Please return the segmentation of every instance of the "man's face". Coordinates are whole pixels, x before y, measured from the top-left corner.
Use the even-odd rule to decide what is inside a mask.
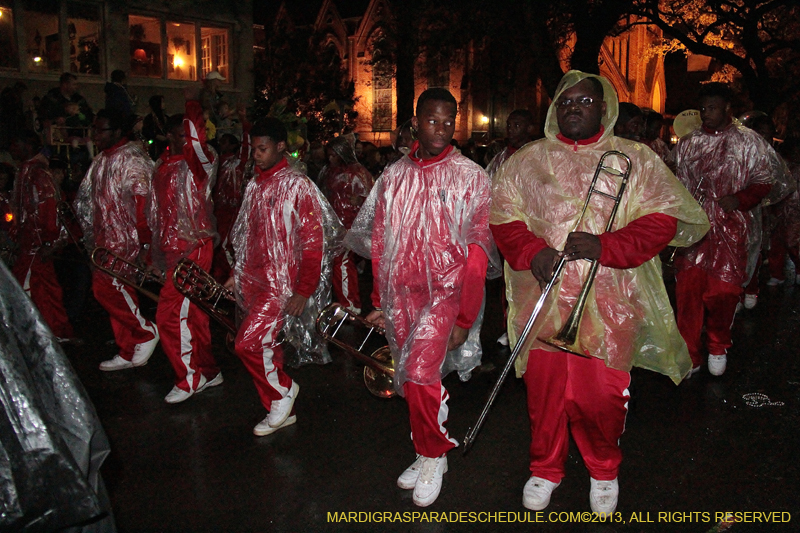
[[[171,154],[174,155],[181,153],[186,143],[186,136],[185,131],[182,125],[180,125],[167,132],[167,139],[170,146]]]
[[[62,93],[68,96],[71,96],[78,91],[78,83],[76,79],[70,79],[62,84],[61,87]]]
[[[703,126],[710,130],[718,131],[727,125],[730,121],[730,105],[722,98],[718,96],[711,96],[701,99],[700,115],[702,120]]]
[[[332,148],[326,146],[326,156],[328,163],[331,167],[337,167],[345,165],[343,161],[335,152]]]
[[[533,130],[533,126],[528,120],[523,117],[512,115],[507,120],[507,133],[508,141],[514,148],[519,148],[532,139]]]
[[[606,110],[606,104],[603,100],[602,95],[598,94],[593,85],[588,79],[583,81],[568,89],[561,94],[556,102],[556,113],[559,130],[563,136],[576,141],[590,138],[600,131],[601,122]]]
[[[425,159],[437,156],[442,153],[450,143],[454,135],[457,110],[455,105],[449,102],[434,100],[427,100],[423,105],[418,115],[412,118],[412,125],[417,131],[417,136],[420,146],[420,157]]]
[[[286,149],[286,143],[283,141],[276,143],[269,137],[261,136],[252,138],[253,154],[253,158],[257,166],[262,170],[268,170],[280,162]]]
[[[109,119],[103,118],[96,118],[92,128],[92,138],[95,145],[102,151],[114,146],[121,139],[121,132],[110,127]]]
[[[644,127],[644,118],[641,116],[637,116],[632,118],[626,123],[615,128],[615,135],[632,140],[639,142],[641,140]]]

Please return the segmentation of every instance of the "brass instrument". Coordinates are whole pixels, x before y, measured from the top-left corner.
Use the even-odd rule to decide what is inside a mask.
[[[144,284],[150,284],[157,285],[160,289],[164,284],[164,280],[163,276],[159,276],[155,273],[125,259],[108,249],[101,247],[96,247],[92,253],[91,258],[92,263],[100,270],[104,272],[135,289],[154,301],[159,302],[159,294],[146,288]]]
[[[174,270],[172,280],[176,289],[221,325],[226,328],[231,335],[235,337],[237,333],[236,320],[236,300],[234,294],[217,281],[197,264],[188,257],[180,260]]]
[[[705,201],[705,191],[700,189],[705,177],[701,176],[699,181],[696,186],[694,192],[693,190],[692,196],[698,204],[702,207]],[[665,262],[667,266],[673,266],[679,247],[675,246],[668,248],[672,250]]]
[[[631,165],[630,157],[621,152],[613,150],[604,153],[598,163],[581,212],[572,231],[576,231],[580,226],[592,197],[595,193],[603,197],[614,200],[614,206],[608,220],[605,231],[610,231],[629,178]],[[512,352],[496,383],[491,391],[488,399],[475,425],[469,429],[463,443],[464,447],[463,454],[467,453],[473,444],[497,395],[523,347],[529,334],[543,307],[545,302],[568,260],[566,255],[562,254],[547,285],[543,290],[526,324],[521,332]],[[552,338],[544,341],[560,349],[585,356],[576,345],[578,329],[587,297],[599,265],[597,261],[592,260],[592,266],[571,315],[559,334]],[[601,173],[622,178],[616,195],[611,195],[594,188]],[[617,169],[604,163],[608,156],[615,156],[624,162],[624,170]]]
[[[368,355],[362,351],[373,334],[385,335],[384,329],[368,321],[337,303],[332,303],[322,310],[316,321],[316,327],[321,336],[365,364],[364,373],[364,382],[370,393],[381,398],[390,398],[395,396],[393,363],[389,347],[385,345]],[[342,327],[346,323],[358,324],[368,330],[357,348],[336,337]]]

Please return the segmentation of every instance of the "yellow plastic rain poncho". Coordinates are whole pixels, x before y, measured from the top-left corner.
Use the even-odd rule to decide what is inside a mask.
[[[544,239],[550,247],[561,251],[570,231],[583,231],[595,234],[603,233],[614,202],[595,194],[579,227],[575,228],[598,162],[605,151],[617,150],[626,154],[632,162],[628,186],[622,198],[612,231],[622,228],[640,217],[660,212],[678,220],[677,232],[670,245],[687,246],[700,239],[710,227],[705,213],[654,152],[642,144],[612,136],[618,110],[617,95],[606,78],[571,70],[562,79],[553,101],[557,101],[561,93],[589,77],[597,77],[603,84],[607,109],[602,121],[604,132],[595,143],[573,146],[556,139],[559,132],[555,106],[551,104],[545,126],[546,138],[526,145],[503,165],[493,181],[493,201],[490,225],[500,225],[522,220],[533,234]],[[661,276],[661,260],[656,256],[637,268],[617,269],[600,266],[586,304],[579,336],[580,343],[590,355],[603,359],[609,367],[628,372],[633,365],[665,374],[677,383],[690,371],[691,363],[687,348],[679,333]],[[517,362],[517,376],[524,374],[530,349],[557,350],[536,340],[537,336],[548,337],[559,331],[574,305],[590,266],[589,261],[573,261],[568,263],[535,325]],[[530,270],[514,271],[506,264],[509,336],[513,346],[542,292]],[[621,180],[601,173],[597,187],[614,195]],[[620,169],[618,157],[608,157],[606,163]]]

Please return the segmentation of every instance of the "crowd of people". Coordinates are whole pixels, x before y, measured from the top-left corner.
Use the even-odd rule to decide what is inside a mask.
[[[437,499],[448,467],[447,453],[459,444],[447,431],[448,394],[441,379],[453,370],[465,381],[480,363],[485,279],[505,275],[508,342],[514,345],[559,262],[565,266],[515,365],[528,391],[531,475],[522,492],[527,509],[544,510],[562,479],[571,433],[590,473],[590,507],[596,513],[614,513],[619,495],[620,440],[627,413],[631,367],[636,366],[664,374],[677,384],[699,371],[705,361],[712,376],[724,374],[732,344],[731,325],[739,304],[752,308],[761,258],[769,258],[770,286],[796,281],[783,269],[787,255],[800,273],[800,144],[790,139],[783,144],[785,160],[772,149],[774,126],[765,114],[741,121],[733,118],[731,88],[717,82],[704,85],[698,96],[702,126],[683,137],[672,151],[661,137],[664,117],[618,100],[612,85],[602,77],[572,70],[563,77],[548,109],[543,138],[537,139],[534,116],[522,108],[508,115],[506,140],[489,145],[478,158],[468,145],[462,152],[454,141],[458,103],[446,89],[428,89],[417,99],[415,116],[396,130],[391,147],[378,148],[346,134],[309,146],[303,159],[287,157],[289,132],[279,118],[248,119],[245,106],[231,106],[218,91],[219,73],[209,73],[204,87],[186,87],[184,113],[165,114],[163,96],[150,97],[150,113],[138,122],[121,71],[106,86],[106,107],[95,114],[78,92],[75,77],[69,73],[41,102],[41,118],[85,140],[69,149],[87,150],[86,167],[74,191],[64,184],[65,164],[49,138],[22,126],[8,138],[8,150],[17,167],[0,166],[3,257],[56,336],[67,343],[74,336],[53,261],[70,235],[79,249],[103,248],[149,273],[164,276],[154,320],[142,314],[137,291],[118,276],[94,268],[90,280],[93,296],[108,313],[119,353],[99,366],[105,373],[145,366],[159,343],[174,371],[174,385],[164,400],[174,405],[224,381],[213,354],[208,314],[170,280],[188,260],[235,294],[241,314],[233,346],[253,380],[267,416],[252,429],[256,437],[269,435],[296,422],[295,402],[301,387],[287,372],[288,363],[330,362],[326,344],[313,327],[316,317],[331,300],[385,329],[395,366],[395,388],[407,400],[415,459],[396,481],[399,488],[413,490],[413,503],[427,507]],[[538,339],[552,336],[565,324],[593,264],[598,265],[581,320],[578,355],[565,353]],[[673,246],[677,310],[670,307],[659,256]],[[373,292],[366,303],[359,292],[359,266],[371,260]],[[625,174],[628,189],[610,201]],[[598,193],[587,197],[594,176]],[[610,174],[597,167],[603,157]],[[66,214],[73,208],[77,226]]]

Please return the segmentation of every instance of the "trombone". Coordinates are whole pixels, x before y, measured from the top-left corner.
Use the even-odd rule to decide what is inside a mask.
[[[106,248],[98,247],[93,250],[91,256],[91,260],[95,267],[113,277],[137,290],[155,302],[159,302],[159,297],[158,293],[164,284],[164,280],[163,276],[158,276],[153,272],[125,259]],[[154,292],[146,288],[144,284],[152,284],[158,286],[158,292]]]
[[[182,258],[174,269],[172,280],[176,289],[227,330],[234,338],[237,334],[236,319],[236,300],[234,294],[217,281],[207,272],[189,258]]]
[[[593,194],[615,201],[604,231],[610,231],[627,185],[631,167],[631,159],[625,154],[615,150],[604,152],[598,163],[581,212],[572,231],[577,230],[583,220]],[[551,278],[538,299],[533,311],[524,327],[510,356],[497,381],[491,391],[488,399],[475,425],[469,429],[463,443],[465,454],[470,450],[500,389],[523,347],[553,287],[556,283],[567,261],[566,255],[562,255],[554,270]],[[599,266],[598,260],[590,260],[592,265],[571,314],[561,331],[555,337],[543,341],[562,350],[586,356],[577,344],[578,330],[587,298]],[[622,179],[615,196],[598,190],[595,186],[601,173]],[[622,160],[621,170],[605,164],[605,160],[611,156],[615,156]]]
[[[364,381],[367,388],[373,395],[382,398],[390,398],[395,395],[394,382],[394,368],[389,346],[385,345],[368,355],[363,351],[374,332],[381,336],[385,334],[384,329],[368,321],[346,308],[337,303],[332,303],[321,311],[316,321],[316,328],[322,337],[331,342],[366,365],[364,369]],[[357,348],[336,337],[343,325],[349,322],[357,324],[367,329],[367,333]]]

